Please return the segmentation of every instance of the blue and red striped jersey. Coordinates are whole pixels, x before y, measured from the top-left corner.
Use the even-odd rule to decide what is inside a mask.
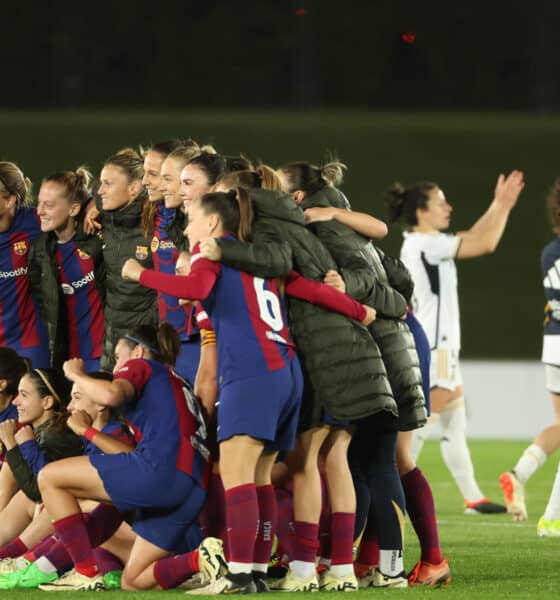
[[[65,302],[68,322],[68,357],[79,357],[85,360],[96,359],[101,356],[104,331],[104,313],[100,294],[95,282],[94,261],[90,255],[79,249],[74,240],[57,244],[55,258],[58,266],[61,286]]]
[[[32,298],[28,270],[28,259],[30,247],[33,242],[41,233],[39,220],[34,208],[22,207],[17,209],[13,223],[8,230],[0,233],[0,345],[9,346],[17,351],[47,344],[45,332],[39,313],[38,307]]]
[[[204,444],[206,436],[206,427],[199,404],[187,383],[167,366],[152,360],[140,359],[131,359],[114,373],[114,379],[124,379],[130,382],[135,390],[135,399],[123,407],[123,416],[142,434],[135,451],[153,458],[156,463],[173,461],[177,469],[189,475],[204,486],[208,475],[208,451]]]
[[[294,345],[288,330],[285,306],[278,292],[276,281],[256,277],[202,257],[197,243],[192,251],[190,275],[186,276],[171,276],[145,269],[140,276],[140,284],[183,298],[200,301],[214,328],[217,340],[218,366],[218,380],[221,386],[231,381],[256,377],[286,367],[294,354]]]
[[[175,217],[176,209],[166,208],[162,200],[158,207],[154,232],[151,242],[151,249],[155,271],[170,274],[176,274],[175,267],[179,252],[175,245],[169,238],[166,230]],[[160,322],[166,321],[172,325],[178,333],[181,341],[185,341],[192,335],[199,333],[195,322],[193,309],[192,305],[179,305],[179,299],[175,297],[158,291],[158,310]]]

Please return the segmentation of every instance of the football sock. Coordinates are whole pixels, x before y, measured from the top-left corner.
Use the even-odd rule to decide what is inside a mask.
[[[22,556],[31,562],[33,562],[50,550],[51,547],[55,545],[58,541],[54,535],[48,535],[42,540],[34,546]]]
[[[204,510],[205,532],[205,537],[213,537],[220,538],[223,536],[225,527],[225,494],[220,474],[218,473],[213,473],[209,483],[207,501]]]
[[[286,489],[276,487],[275,491],[277,506],[276,535],[278,539],[278,547],[276,554],[281,557],[281,550],[290,556],[292,554],[291,547],[291,539],[294,526],[294,514],[293,495]]]
[[[357,562],[364,565],[373,566],[378,566],[379,562],[379,548],[376,531],[376,527],[373,519],[369,519],[358,550]]]
[[[403,558],[403,554],[402,550],[380,550],[379,555],[379,569],[384,575],[392,577],[396,576],[403,572],[404,568]]]
[[[99,568],[99,572],[103,575],[113,571],[119,571],[123,569],[123,564],[120,559],[115,556],[114,554],[102,547],[98,547],[93,550],[94,557]]]
[[[547,459],[547,455],[541,447],[535,444],[532,444],[526,448],[513,470],[514,473],[521,483],[525,485],[529,479],[539,468],[543,466]]]
[[[440,417],[442,429],[442,435],[440,446],[443,458],[448,468],[455,480],[466,502],[475,502],[483,499],[484,495],[477,484],[474,475],[474,469],[466,439],[466,416],[463,396],[450,403]]]
[[[92,547],[96,547],[102,544],[114,535],[124,520],[123,515],[112,505],[100,503],[93,511],[86,516],[87,530]]]
[[[251,483],[232,488],[225,491],[226,519],[229,542],[230,559],[227,563],[230,573],[252,573],[253,560],[259,515],[259,509],[255,484]]]
[[[24,542],[18,537],[14,539],[14,540],[0,548],[0,559],[7,558],[16,558],[20,556],[25,553],[28,549]]]
[[[79,512],[54,522],[53,525],[56,534],[61,540],[69,554],[77,572],[89,577],[92,577],[98,573],[98,569],[93,555],[93,551],[83,513]]]
[[[273,542],[275,533],[277,517],[277,506],[274,488],[272,485],[256,487],[259,515],[259,525],[254,549],[253,566],[253,571],[258,571],[266,573],[270,559]]]
[[[440,422],[440,415],[436,413],[432,413],[423,427],[413,431],[410,444],[410,451],[412,460],[416,462],[426,439],[428,439],[431,434]]]
[[[294,521],[294,532],[292,540],[292,554],[290,564],[290,568],[296,576],[307,579],[313,575],[315,568],[315,560],[318,548],[319,525],[315,523],[311,523],[300,521]]]
[[[331,514],[331,572],[336,576],[342,577],[353,573],[353,541],[354,533],[355,513],[347,513],[337,512]]]
[[[50,562],[46,556],[40,556],[35,562],[38,569],[44,573],[60,573],[63,571],[56,568],[57,567]]]
[[[549,521],[556,520],[560,519],[560,465],[559,465],[554,481],[553,486],[549,500],[544,513],[544,519]]]
[[[42,555],[47,559],[49,563],[53,565],[59,573],[63,572],[68,566],[72,564],[72,559],[63,542],[59,540],[45,553]]]
[[[157,561],[154,566],[154,576],[159,585],[165,590],[175,588],[199,570],[198,550],[183,554],[164,558]]]
[[[433,495],[429,484],[421,470],[417,466],[401,478],[405,496],[407,512],[420,543],[421,549],[421,560],[435,565],[440,563],[443,559],[440,547]]]

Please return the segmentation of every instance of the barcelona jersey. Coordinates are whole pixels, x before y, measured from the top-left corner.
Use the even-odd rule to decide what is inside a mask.
[[[166,230],[175,217],[176,209],[168,209],[162,202],[158,207],[154,232],[151,242],[151,249],[155,271],[170,274],[175,274],[175,266],[179,253],[175,245],[169,238]],[[192,335],[199,332],[194,322],[192,306],[179,305],[179,299],[162,292],[158,292],[158,304],[159,322],[169,322],[179,334],[181,341],[185,341]]]
[[[43,345],[47,347],[45,332],[39,314],[38,308],[31,295],[28,267],[28,256],[31,245],[41,232],[38,218],[35,209],[24,207],[18,209],[11,227],[6,232],[0,232],[0,345],[11,347],[20,353],[24,350]]]
[[[74,241],[69,241],[61,244],[57,244],[55,257],[58,267],[62,291],[65,302],[68,322],[68,357],[79,357],[85,360],[96,359],[101,356],[104,331],[104,317],[101,297],[95,282],[94,261],[90,255],[80,250]]]
[[[124,416],[134,426],[136,439],[140,439],[135,451],[142,454],[146,459],[154,464],[174,464],[177,469],[189,475],[201,485],[205,480],[208,451],[204,444],[206,436],[206,428],[198,402],[187,383],[170,369],[159,362],[142,359],[131,359],[114,374],[114,379],[125,379],[133,385],[135,392],[135,399],[123,407]]]

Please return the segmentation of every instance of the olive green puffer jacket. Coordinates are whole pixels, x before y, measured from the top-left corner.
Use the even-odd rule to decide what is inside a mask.
[[[156,326],[158,321],[156,292],[137,283],[123,280],[121,274],[124,262],[129,258],[135,258],[146,268],[153,268],[153,263],[149,240],[142,234],[141,219],[143,198],[139,197],[124,209],[103,212],[101,218],[103,226],[103,254],[107,272],[106,281],[105,327],[104,346],[101,367],[111,370],[114,364],[114,349],[118,339],[124,335],[129,328],[145,324]]]
[[[70,358],[68,344],[68,318],[62,288],[56,256],[57,239],[55,233],[42,233],[34,242],[31,248],[29,262],[29,268],[32,290],[34,296],[40,308],[47,331],[52,367],[60,369],[64,361]],[[93,259],[94,265],[93,274],[96,287],[99,292],[102,304],[105,304],[105,278],[106,274],[102,251],[102,241],[96,236],[87,235],[79,228],[73,239],[78,249]]]
[[[366,238],[339,222],[333,220],[313,223],[311,227],[332,255],[346,280],[347,266],[352,264],[356,257],[360,257],[369,264],[375,279],[375,284],[368,295],[356,296],[358,300],[374,307],[379,317],[369,326],[369,330],[378,345],[381,352],[393,393],[399,409],[399,427],[402,431],[415,429],[423,425],[427,418],[418,358],[413,337],[407,325],[399,318],[406,314],[406,299],[396,288],[408,295],[412,291],[410,275],[400,261],[390,260]],[[340,191],[326,185],[322,190],[305,198],[301,206],[304,209],[312,207],[333,206],[340,208],[348,208],[347,201]],[[390,281],[385,266],[386,264],[394,278]]]
[[[300,429],[304,430],[320,424],[325,409],[331,417],[341,420],[353,420],[379,413],[393,429],[397,411],[378,348],[365,327],[337,313],[330,312],[310,303],[287,297],[290,327],[304,371],[305,385]],[[251,194],[255,216],[252,244],[229,240],[219,240],[223,262],[235,268],[263,277],[284,276],[292,268],[311,280],[322,281],[327,271],[336,268],[334,261],[320,241],[305,226],[302,213],[288,194],[256,189]]]

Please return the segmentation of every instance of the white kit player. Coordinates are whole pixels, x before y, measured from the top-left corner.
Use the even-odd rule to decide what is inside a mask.
[[[413,309],[428,337],[432,351],[430,381],[430,398],[432,415],[426,427],[414,431],[411,450],[414,458],[418,456],[424,441],[435,424],[440,423],[442,432],[441,453],[465,500],[465,513],[498,513],[507,511],[504,506],[490,502],[481,491],[474,477],[474,471],[466,439],[466,417],[459,361],[460,345],[460,322],[455,259],[471,258],[494,252],[502,236],[510,213],[524,187],[523,174],[516,170],[505,177],[501,174],[496,185],[494,198],[489,207],[469,230],[451,234],[443,233],[449,226],[452,208],[436,183],[425,182],[406,187],[396,183],[386,195],[392,221],[403,220],[405,227],[404,240],[401,250],[401,259],[410,270],[414,283]]]
[[[546,298],[542,358],[545,368],[546,386],[550,394],[555,414],[555,423],[539,433],[532,443],[525,450],[512,470],[501,474],[500,481],[508,511],[512,514],[514,521],[524,521],[528,518],[525,500],[525,486],[530,478],[545,462],[548,456],[560,447],[560,178],[555,183],[547,199],[549,217],[553,231],[557,237],[545,246],[541,255],[541,263],[544,293]],[[560,466],[544,513],[537,525],[538,536],[551,537],[560,537]]]

